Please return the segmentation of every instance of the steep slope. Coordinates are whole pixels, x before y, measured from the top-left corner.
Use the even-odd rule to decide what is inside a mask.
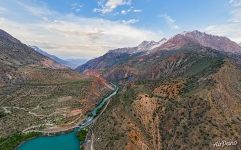
[[[42,60],[46,58],[42,55],[34,51],[30,48],[27,46],[23,44],[18,40],[14,38],[10,35],[2,30],[0,30],[0,34],[1,58],[1,63],[9,66],[13,65],[18,65],[33,64],[39,63]]]
[[[220,142],[224,141],[232,143],[228,146],[223,147],[229,149],[239,149],[241,140],[241,103],[240,99],[241,87],[241,68],[239,55],[231,56],[223,50],[219,50],[208,47],[186,36],[179,34],[149,53],[144,53],[131,58],[120,64],[116,64],[108,68],[94,68],[101,73],[108,79],[118,83],[121,89],[117,96],[111,102],[105,112],[97,121],[93,127],[94,141],[94,147],[97,149],[126,149],[130,150],[149,149],[217,149]]]
[[[96,76],[90,76],[82,75],[69,69],[65,68],[27,46],[7,33],[1,30],[0,35],[0,85],[0,149],[9,149],[9,146],[13,148],[25,139],[21,137],[29,137],[28,133],[32,136],[31,132],[52,133],[69,130],[78,123],[83,120],[84,116],[98,104],[102,97],[113,90],[111,86],[103,78]],[[10,145],[6,145],[10,142],[5,141],[11,141]]]
[[[11,84],[11,82],[17,82],[23,79],[25,77],[21,77],[21,74],[17,71],[19,67],[24,66],[30,65],[35,66],[39,66],[43,67],[56,69],[60,68],[64,68],[65,67],[61,65],[54,62],[48,58],[39,53],[34,51],[34,50],[13,37],[4,31],[0,29],[0,65],[1,63],[0,72],[0,86],[2,86],[6,84]]]

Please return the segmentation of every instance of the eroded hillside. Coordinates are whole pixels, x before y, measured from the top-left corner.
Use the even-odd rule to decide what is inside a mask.
[[[225,62],[217,72],[206,77],[198,79],[199,85],[191,86],[190,88],[188,81],[184,79],[180,81],[157,81],[156,86],[150,88],[149,82],[143,83],[134,83],[125,87],[119,95],[111,103],[109,108],[97,122],[94,127],[95,138],[100,138],[100,140],[96,140],[95,145],[97,149],[122,149],[210,149],[214,148],[213,144],[218,141],[225,140],[236,140],[240,143],[240,127],[241,115],[240,110],[241,106],[239,90],[241,85],[240,78],[241,75],[240,68],[238,70],[235,65],[229,62]],[[215,83],[210,85],[205,83],[207,79]],[[186,90],[187,87],[192,89]],[[237,148],[237,146],[232,148]]]

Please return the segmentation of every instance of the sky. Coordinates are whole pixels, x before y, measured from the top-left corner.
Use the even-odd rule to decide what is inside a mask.
[[[37,46],[51,54],[64,58],[81,58],[90,59],[104,54],[109,50],[122,47],[127,47],[136,46],[144,40],[153,40],[158,41],[165,37],[168,38],[184,31],[201,30],[199,31],[222,36],[226,36],[237,43],[241,43],[241,0],[150,0],[0,0],[0,28],[6,31],[26,44]]]

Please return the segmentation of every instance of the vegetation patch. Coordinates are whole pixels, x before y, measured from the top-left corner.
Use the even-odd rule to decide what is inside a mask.
[[[7,113],[2,112],[0,112],[0,118],[1,118],[7,115],[5,114]]]
[[[6,138],[1,138],[0,141],[0,149],[3,150],[12,150],[16,149],[17,146],[23,142],[35,137],[42,135],[40,134],[42,133],[33,132],[31,133],[25,134],[21,133],[17,133],[13,135]]]
[[[89,130],[85,128],[81,130],[80,130],[77,135],[78,139],[82,142],[84,141],[87,135],[88,131]]]

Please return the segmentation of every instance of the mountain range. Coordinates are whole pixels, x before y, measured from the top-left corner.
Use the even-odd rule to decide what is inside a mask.
[[[181,48],[189,43],[195,43],[202,46],[211,48],[222,52],[229,53],[241,54],[241,47],[236,43],[225,37],[211,35],[197,31],[192,31],[194,32],[184,32],[173,37],[168,40],[164,38],[158,42],[152,41],[145,41],[140,44],[136,47],[132,47],[122,48],[111,50],[104,55],[102,56],[89,61],[87,63],[76,68],[78,71],[82,72],[87,69],[93,69],[97,68],[100,69],[102,65],[104,67],[109,67],[113,65],[114,64],[120,63],[126,59],[134,55],[140,55],[137,53],[145,53],[144,55],[149,53],[153,53],[164,50],[169,50]]]
[[[224,141],[237,143],[225,148],[229,149],[240,149],[241,135],[241,47],[226,37],[212,35],[196,31],[180,33],[168,39],[162,39],[158,42],[152,41],[144,41],[135,47],[120,48],[109,51],[104,55],[89,61],[73,70],[66,67],[65,61],[47,53],[36,47],[31,48],[1,29],[0,31],[0,149],[14,149],[24,140],[44,134],[52,134],[71,130],[77,124],[83,120],[88,114],[100,101],[104,97],[114,89],[110,82],[119,87],[118,93],[108,103],[104,112],[96,118],[90,129],[82,149],[111,149],[142,150],[152,149],[156,150],[165,149],[218,149],[217,144]]]
[[[57,57],[57,56],[50,54],[36,46],[29,46],[32,48],[36,51],[45,56],[60,64],[65,65],[63,66],[69,67],[73,69],[74,69],[79,66],[83,64],[88,60],[84,59],[64,59],[66,60]]]
[[[93,135],[102,139],[94,142],[95,149],[125,149],[129,150],[150,149],[215,149],[215,143],[222,141],[230,141],[230,138],[240,144],[241,140],[241,71],[241,47],[236,43],[225,37],[211,35],[197,31],[185,32],[176,35],[167,40],[162,40],[159,42],[146,41],[136,47],[115,49],[108,52],[102,56],[89,61],[75,70],[82,73],[91,72],[99,74],[108,80],[119,85],[121,89],[116,97],[110,102],[109,106],[104,113],[97,121],[92,128]],[[241,146],[237,144],[230,148],[237,149]],[[90,147],[87,143],[85,149]]]

